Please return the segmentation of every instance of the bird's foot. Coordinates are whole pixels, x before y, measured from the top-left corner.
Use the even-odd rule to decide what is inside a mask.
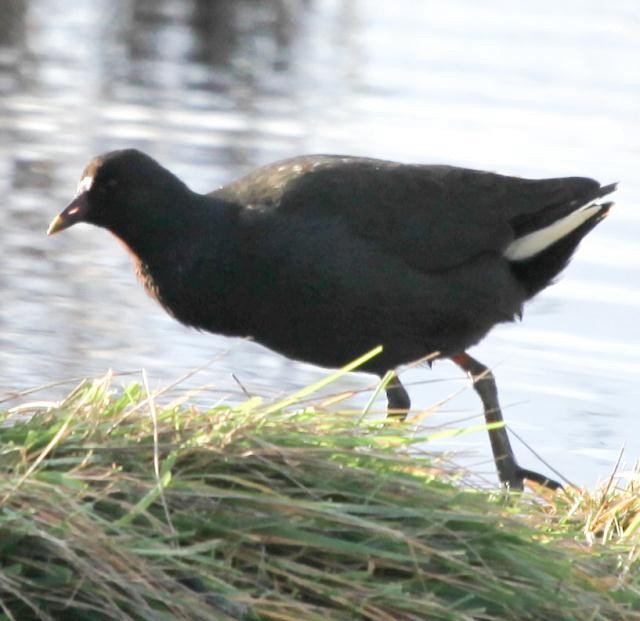
[[[562,484],[553,479],[529,469],[523,468],[516,464],[514,470],[513,484],[509,483],[509,488],[517,490],[522,490],[524,485],[524,481],[527,480],[535,483],[550,490],[555,491],[563,489]]]

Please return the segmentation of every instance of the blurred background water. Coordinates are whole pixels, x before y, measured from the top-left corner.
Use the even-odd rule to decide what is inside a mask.
[[[251,342],[195,333],[175,323],[148,299],[135,281],[125,253],[106,232],[82,225],[52,239],[44,235],[49,220],[70,200],[85,162],[96,153],[133,145],[150,153],[197,190],[206,192],[258,165],[295,154],[319,152],[358,154],[412,162],[451,163],[530,177],[584,175],[621,183],[612,215],[583,244],[561,280],[528,306],[522,324],[498,326],[472,353],[495,370],[508,424],[571,481],[589,485],[608,475],[623,444],[627,464],[640,457],[640,243],[640,4],[635,0],[604,3],[594,0],[540,0],[535,3],[409,0],[101,0],[73,3],[58,0],[0,0],[0,183],[2,211],[0,253],[0,408],[19,402],[9,397],[26,388],[67,379],[145,368],[157,386],[214,359],[195,381],[209,384],[207,402],[240,397],[233,373],[251,393],[274,395],[300,387],[324,375],[323,370],[284,359]],[[479,402],[458,370],[448,362],[438,362],[432,371],[420,367],[402,373],[419,410],[457,392],[425,426],[482,420]],[[438,448],[466,448],[475,471],[494,476],[484,433],[437,444]],[[359,391],[349,404],[361,408],[374,378],[353,375],[338,386]],[[545,470],[521,444],[515,443],[523,464]],[[70,384],[44,389],[44,398],[55,398],[69,390]]]

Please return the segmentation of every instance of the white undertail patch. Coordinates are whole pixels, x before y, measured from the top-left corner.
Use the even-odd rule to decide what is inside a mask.
[[[594,211],[600,208],[600,204],[592,202],[563,217],[549,225],[518,238],[511,242],[504,252],[504,256],[511,261],[519,261],[528,259],[541,252],[554,243],[569,234],[594,215]]]

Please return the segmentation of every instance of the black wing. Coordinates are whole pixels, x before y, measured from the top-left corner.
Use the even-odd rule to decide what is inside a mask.
[[[258,169],[211,194],[280,220],[285,227],[288,215],[311,220],[336,218],[356,236],[374,243],[379,252],[393,255],[419,270],[429,272],[444,270],[460,265],[481,254],[501,254],[515,238],[542,227],[609,191],[592,179],[576,177],[532,180],[443,165],[406,165],[380,160],[315,154],[278,162]]]

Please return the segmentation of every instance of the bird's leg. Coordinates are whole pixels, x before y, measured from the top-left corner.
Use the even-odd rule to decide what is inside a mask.
[[[388,401],[388,416],[404,420],[408,413],[411,406],[410,398],[406,390],[396,375],[395,374],[386,387],[386,393]]]
[[[506,429],[504,425],[489,430],[489,436],[494,459],[498,472],[500,482],[511,489],[519,490],[523,489],[523,480],[527,479],[554,490],[562,488],[561,484],[543,475],[519,466],[515,458]],[[464,352],[450,358],[451,360],[468,374],[472,378],[474,389],[483,403],[485,419],[488,424],[495,423],[504,423],[498,399],[497,389],[494,377],[490,370],[474,358]]]

